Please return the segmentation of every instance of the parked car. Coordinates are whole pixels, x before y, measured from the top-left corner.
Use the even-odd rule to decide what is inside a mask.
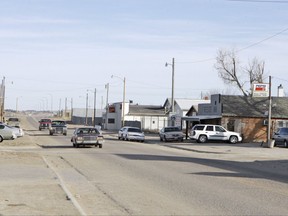
[[[230,131],[219,125],[210,125],[198,124],[193,127],[190,132],[189,138],[192,140],[197,140],[197,142],[204,143],[208,141],[208,140],[221,141],[228,141],[233,144],[237,143],[242,141],[242,137],[239,133]]]
[[[11,129],[11,128],[4,124],[1,124],[0,127],[0,142],[2,142],[4,140],[13,140],[17,138],[17,136],[15,130]]]
[[[50,135],[57,134],[62,134],[66,136],[67,134],[67,126],[65,121],[61,120],[53,120],[49,126],[49,133]]]
[[[22,128],[18,127],[14,127],[7,125],[6,124],[7,127],[14,131],[18,139],[18,137],[23,137],[24,136],[24,132]]]
[[[279,145],[284,145],[284,147],[288,148],[288,128],[286,127],[282,127],[284,128],[279,128],[273,135],[272,139],[275,140],[274,146]]]
[[[20,127],[20,122],[19,118],[14,117],[10,117],[9,119],[8,117],[7,124],[7,125],[15,127]]]
[[[184,135],[181,129],[181,128],[173,126],[169,126],[171,127],[165,127],[161,129],[159,133],[160,141],[166,141],[164,142],[175,140],[179,141],[183,141],[184,139]]]
[[[72,142],[74,147],[78,148],[80,145],[84,146],[88,145],[97,147],[102,148],[102,146],[104,142],[104,138],[100,131],[97,128],[93,127],[83,127],[75,129],[71,138],[71,142]]]
[[[41,131],[43,129],[49,129],[50,124],[51,126],[52,121],[53,120],[49,119],[45,118],[47,119],[41,119],[39,122],[39,131]]]
[[[144,132],[142,132],[140,128],[136,127],[132,127],[126,126],[122,128],[121,128],[118,133],[118,139],[127,140],[133,140],[143,142],[145,141],[145,137]]]

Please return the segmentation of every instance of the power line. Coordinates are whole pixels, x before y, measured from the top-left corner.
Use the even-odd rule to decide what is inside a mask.
[[[288,31],[288,28],[286,28],[282,30],[281,31],[274,34],[257,42],[251,44],[247,46],[242,48],[235,51],[237,53],[250,48],[260,44],[273,38],[287,31]],[[215,60],[215,58],[209,58],[205,59],[202,59],[193,61],[183,62],[176,62],[179,63],[198,63],[210,61]],[[288,4],[288,1],[287,2]]]
[[[288,1],[282,0],[274,0],[276,1],[268,0],[226,0],[229,1],[236,2],[240,2],[255,3],[288,3]]]

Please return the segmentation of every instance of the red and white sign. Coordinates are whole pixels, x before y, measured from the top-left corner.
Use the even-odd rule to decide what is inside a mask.
[[[269,84],[265,83],[257,83],[259,84],[254,84],[253,87],[253,97],[268,97],[269,95]]]

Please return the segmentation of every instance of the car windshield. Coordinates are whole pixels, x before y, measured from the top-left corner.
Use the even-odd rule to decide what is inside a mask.
[[[18,118],[9,118],[8,121],[19,121]]]
[[[65,122],[63,121],[53,121],[52,124],[57,126],[58,124],[58,126],[63,125],[61,126],[65,125]]]
[[[288,128],[282,128],[279,130],[279,134],[282,135],[288,135]]]
[[[128,131],[131,132],[136,132],[141,133],[142,131],[138,128],[128,128]]]
[[[77,130],[77,134],[99,134],[98,130],[95,128],[81,128]]]
[[[170,128],[165,128],[165,132],[169,132],[180,131],[180,128],[176,127],[168,127]]]

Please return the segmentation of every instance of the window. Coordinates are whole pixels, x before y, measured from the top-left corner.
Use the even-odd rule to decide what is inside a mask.
[[[218,132],[226,132],[226,131],[223,127],[219,126],[215,126],[215,130]]]
[[[214,131],[213,126],[207,126],[206,129],[206,131]]]
[[[206,126],[202,125],[197,125],[199,126],[195,126],[194,130],[204,130],[204,127]]]
[[[110,124],[114,124],[115,123],[115,119],[110,119],[112,118],[108,119],[108,123]]]

